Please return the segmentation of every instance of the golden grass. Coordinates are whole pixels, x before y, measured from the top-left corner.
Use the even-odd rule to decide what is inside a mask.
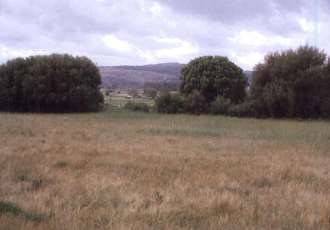
[[[203,116],[142,114],[125,112],[106,112],[97,114],[74,114],[70,115],[32,114],[27,115],[0,113],[0,229],[185,229],[330,229],[330,126],[328,122],[258,120]]]

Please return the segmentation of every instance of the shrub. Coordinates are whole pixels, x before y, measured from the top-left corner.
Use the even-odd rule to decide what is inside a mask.
[[[101,82],[100,74],[97,67],[87,57],[75,57],[68,55],[62,55],[55,54],[47,56],[34,56],[26,58],[19,58],[9,61],[5,64],[0,66],[0,111],[33,112],[89,112],[101,110],[103,103],[103,97],[98,88]]]
[[[184,104],[183,98],[181,96],[177,95],[172,95],[168,93],[164,95],[163,95],[156,99],[156,106],[157,112],[162,113],[166,113],[171,114],[179,113],[183,112]]]
[[[208,107],[207,102],[204,96],[199,92],[195,90],[191,94],[186,97],[184,101],[184,105],[185,111],[190,113],[198,115],[203,113],[207,113],[208,111]]]
[[[227,114],[231,116],[242,117],[252,117],[256,116],[258,117],[255,111],[255,105],[254,103],[250,101],[247,101],[240,104],[235,105],[231,105],[228,109],[228,110]]]
[[[125,104],[124,108],[131,111],[140,112],[150,112],[150,110],[151,110],[149,105],[145,103],[140,102],[136,103],[138,102],[129,102]]]
[[[215,101],[211,103],[210,108],[210,112],[213,114],[222,114],[224,115],[228,113],[228,110],[231,105],[231,103],[230,99],[226,99],[221,96],[218,96]]]

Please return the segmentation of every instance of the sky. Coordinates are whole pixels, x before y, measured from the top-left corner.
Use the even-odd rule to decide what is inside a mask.
[[[168,62],[175,62],[186,63],[195,57],[207,55],[216,55],[225,56],[245,70],[252,70],[257,63],[262,62],[265,55],[270,52],[296,48],[301,45],[313,45],[330,54],[330,0],[0,0],[0,64],[16,57],[23,57],[34,55],[56,53],[67,53],[91,58],[96,64],[102,66],[125,65],[137,65]]]

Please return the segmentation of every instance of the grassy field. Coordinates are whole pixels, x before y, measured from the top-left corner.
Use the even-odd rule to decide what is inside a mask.
[[[126,229],[326,229],[330,229],[330,123],[319,121],[280,121],[230,118],[210,116],[167,115],[145,114],[116,111],[96,114],[73,114],[69,115],[35,114],[10,114],[0,113],[0,229]]]
[[[147,98],[128,98],[124,96],[120,95],[116,95],[114,96],[105,96],[105,104],[107,105],[111,105],[112,107],[121,108],[125,106],[128,102],[139,103],[144,103],[150,106],[153,106],[154,104],[154,100]]]

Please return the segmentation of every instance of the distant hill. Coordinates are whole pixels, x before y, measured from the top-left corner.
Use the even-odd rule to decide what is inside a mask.
[[[145,71],[163,74],[171,75],[176,76],[179,78],[181,74],[181,70],[183,66],[183,64],[177,63],[162,63],[160,64],[155,64],[139,66],[114,66],[114,68],[116,68],[128,70]]]
[[[141,88],[147,83],[163,83],[178,84],[179,86],[180,80],[181,70],[184,65],[179,63],[160,63],[162,64],[157,64],[138,66],[127,66],[129,65],[106,67],[108,66],[99,67],[102,79],[102,85],[106,87],[125,88]],[[253,72],[251,71],[244,71],[244,73],[247,78],[249,83],[251,83]]]
[[[99,67],[102,78],[102,86],[113,86],[117,88],[142,88],[145,83],[175,83],[179,84],[180,80],[180,76],[183,65],[178,63],[162,63],[164,64],[159,64],[139,66],[123,66],[103,67]]]

